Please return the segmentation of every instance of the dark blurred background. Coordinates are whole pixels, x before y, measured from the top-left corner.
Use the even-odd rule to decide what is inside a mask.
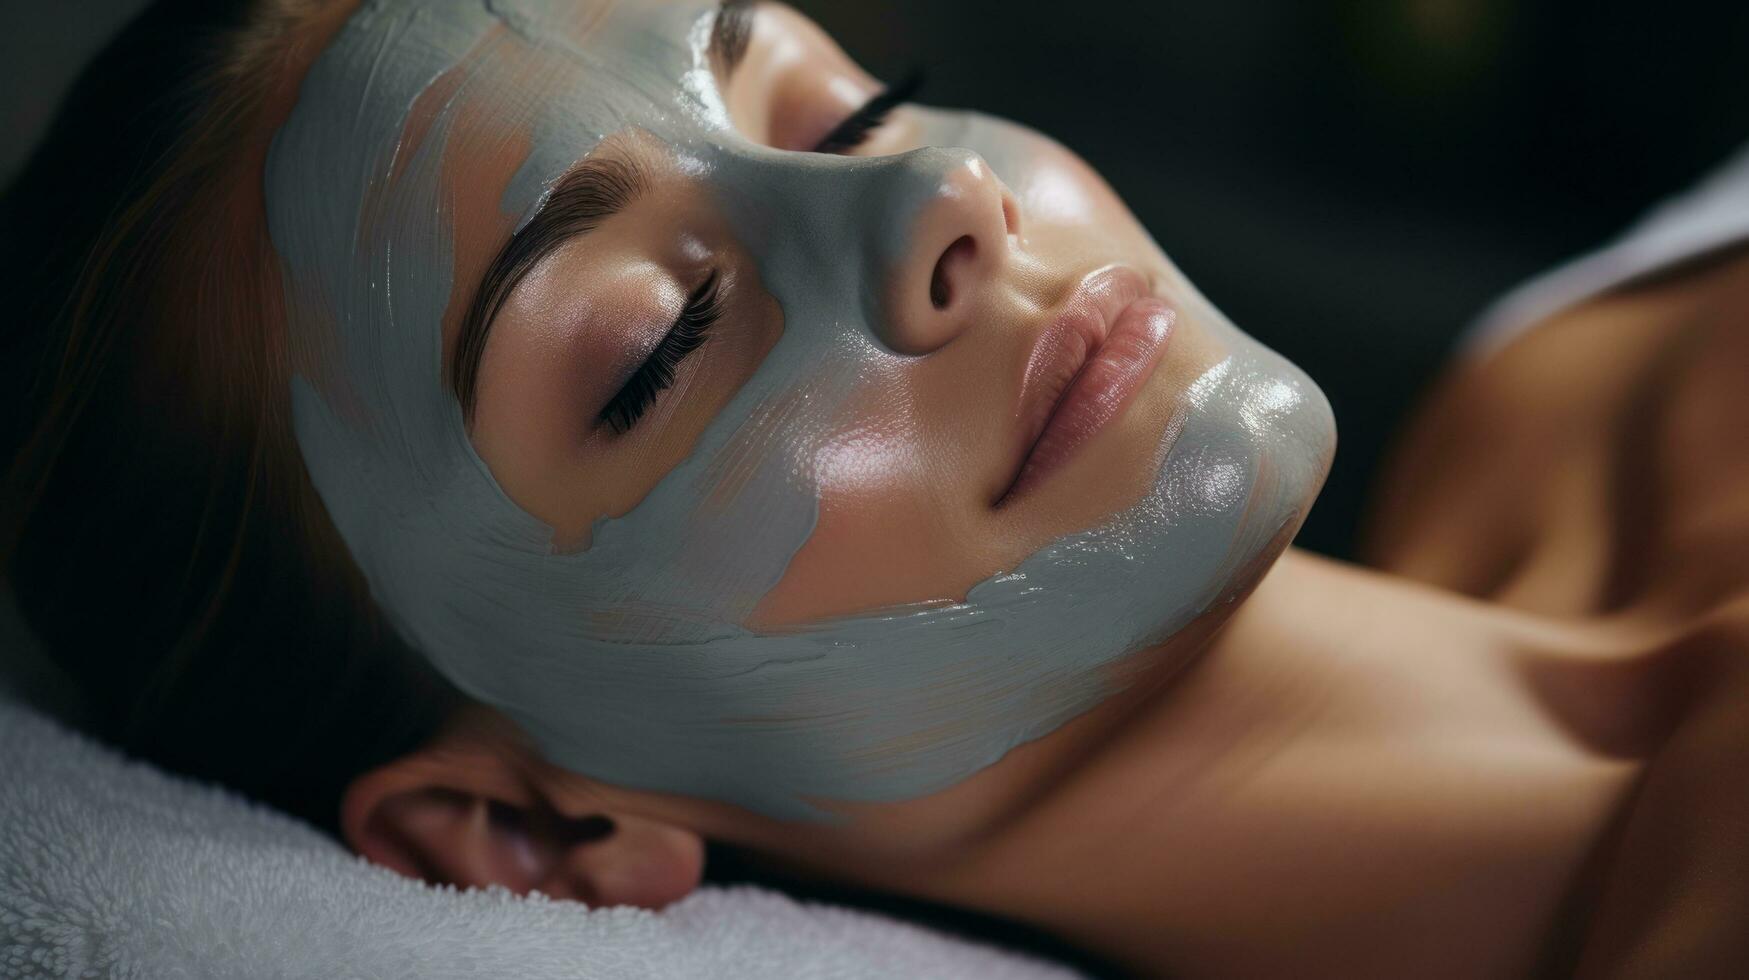
[[[1299,543],[1335,555],[1348,555],[1368,481],[1392,432],[1436,373],[1462,326],[1503,289],[1611,235],[1658,198],[1685,185],[1749,137],[1749,2],[1460,0],[791,0],[834,33],[856,59],[889,79],[914,66],[928,72],[924,102],[975,107],[1031,124],[1075,148],[1104,173],[1187,274],[1242,327],[1299,363],[1324,387],[1336,409],[1342,440],[1334,471]],[[0,178],[9,177],[78,64],[140,1],[86,0],[63,4],[4,0],[0,20]]]

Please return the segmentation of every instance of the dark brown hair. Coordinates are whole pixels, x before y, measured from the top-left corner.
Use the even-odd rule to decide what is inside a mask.
[[[229,786],[332,829],[338,796],[352,776],[427,738],[460,697],[399,643],[377,612],[312,488],[291,435],[278,265],[267,238],[260,180],[274,103],[323,0],[162,0],[105,49],[76,84],[41,147],[0,202],[0,279],[10,316],[2,338],[7,387],[0,422],[12,460],[0,502],[0,567],[29,626],[79,690],[92,733],[159,765]]]

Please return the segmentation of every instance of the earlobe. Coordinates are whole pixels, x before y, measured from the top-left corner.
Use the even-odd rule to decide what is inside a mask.
[[[703,874],[703,839],[688,829],[639,817],[603,813],[574,818],[564,816],[536,791],[517,782],[497,755],[432,745],[362,775],[351,783],[342,801],[341,828],[348,845],[369,860],[411,877],[463,887],[502,886],[520,895],[537,890],[555,898],[579,900],[593,906],[630,905],[658,910],[692,892]]]

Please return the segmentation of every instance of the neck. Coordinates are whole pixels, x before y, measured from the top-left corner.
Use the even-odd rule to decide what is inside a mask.
[[[1546,937],[1562,934],[1581,874],[1638,769],[1631,756],[1600,750],[1585,725],[1606,685],[1566,685],[1586,640],[1576,631],[1368,571],[1291,552],[1273,569],[1198,666],[1148,702],[1083,765],[1012,822],[960,871],[932,882],[925,895],[1021,919],[1149,973],[1471,975],[1521,973],[1557,955]]]

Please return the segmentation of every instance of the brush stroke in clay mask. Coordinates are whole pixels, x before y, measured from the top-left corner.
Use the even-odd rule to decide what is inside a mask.
[[[1297,528],[1327,469],[1335,435],[1323,395],[1295,368],[1239,332],[1172,271],[1149,285],[1172,305],[1160,323],[1182,372],[1152,454],[1137,460],[1139,495],[1095,523],[1054,536],[964,591],[778,627],[748,625],[822,526],[822,504],[860,414],[931,354],[897,349],[874,282],[916,248],[911,229],[953,174],[989,168],[1041,222],[1073,196],[1041,161],[1063,151],[1026,128],[973,113],[911,109],[918,147],[886,156],[848,157],[774,149],[743,137],[729,118],[708,51],[715,6],[643,0],[367,1],[317,59],[270,151],[266,183],[271,238],[285,269],[295,373],[291,395],[297,441],[318,492],[382,608],[405,639],[465,692],[518,722],[553,762],[605,782],[729,802],[787,820],[829,817],[833,801],[899,802],[952,786],[1111,696],[1125,658],[1159,645],[1242,586],[1240,570],[1266,562]],[[491,188],[506,237],[540,211],[557,183],[614,136],[655,146],[709,198],[752,261],[783,322],[774,343],[674,466],[628,511],[596,521],[583,544],[555,543],[555,529],[512,500],[475,447],[460,403],[445,380],[445,319],[473,285],[459,280],[461,160],[480,150],[483,118],[515,166]]]

